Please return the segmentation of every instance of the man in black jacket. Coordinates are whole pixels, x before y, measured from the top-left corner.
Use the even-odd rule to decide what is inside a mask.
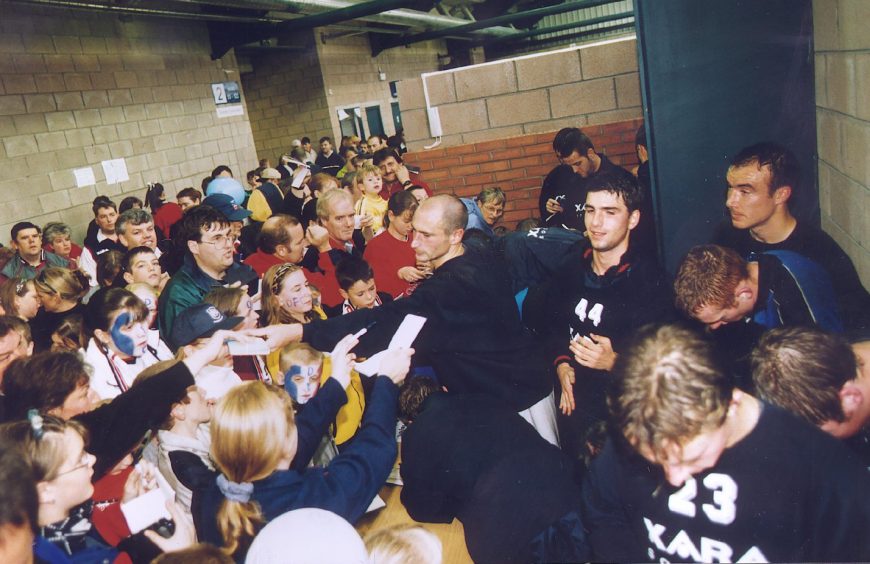
[[[528,420],[551,443],[558,444],[552,383],[548,378],[545,361],[534,341],[521,324],[507,269],[500,257],[490,252],[468,250],[461,244],[467,217],[465,206],[453,195],[437,195],[421,204],[414,216],[415,237],[413,244],[417,262],[430,263],[434,275],[420,283],[409,296],[373,309],[358,310],[346,315],[323,321],[318,320],[303,326],[276,326],[253,331],[268,336],[272,347],[301,338],[319,350],[330,350],[341,337],[369,326],[357,349],[362,357],[385,348],[406,314],[415,314],[428,319],[414,343],[417,357],[427,358],[419,364],[433,366],[440,383],[452,394],[480,393],[504,401]]]
[[[462,521],[469,553],[476,562],[582,561],[589,560],[579,513],[580,488],[572,479],[572,464],[559,449],[543,440],[528,423],[507,405],[493,398],[477,395],[458,395],[439,392],[435,383],[426,377],[415,377],[405,383],[399,393],[400,418],[409,422],[401,440],[402,456],[401,473],[404,484],[401,495],[402,502],[413,519],[424,522],[451,522],[455,517]]]
[[[765,142],[742,149],[731,161],[727,174],[728,189],[726,202],[729,218],[718,227],[712,243],[732,248],[745,258],[754,253],[773,251],[790,251],[798,253],[821,265],[829,274],[839,306],[839,315],[847,332],[857,332],[870,330],[870,295],[864,287],[850,258],[832,238],[818,227],[796,217],[791,213],[790,204],[799,193],[800,168],[796,157],[790,150],[778,144]]]
[[[316,159],[315,165],[320,167],[321,171],[331,175],[335,177],[344,164],[344,159],[335,152],[330,137],[321,137],[320,142],[321,150]]]

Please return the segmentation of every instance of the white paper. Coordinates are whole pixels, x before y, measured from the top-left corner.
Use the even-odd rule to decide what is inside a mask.
[[[390,342],[386,350],[377,353],[368,358],[365,362],[359,363],[355,363],[355,368],[358,372],[367,376],[373,376],[378,374],[382,358],[386,354],[387,350],[399,348],[410,348],[426,321],[426,318],[412,314],[408,314],[397,329]]]
[[[389,349],[402,348],[410,348],[426,321],[425,317],[419,316],[412,314],[407,314],[402,322],[396,331],[387,348]]]
[[[366,510],[366,514],[367,513],[380,509],[386,506],[386,503],[376,494],[369,506]]]
[[[216,112],[218,118],[223,118],[235,116],[239,116],[244,115],[244,107],[240,104],[233,104],[231,105],[226,105],[217,107]]]
[[[92,167],[84,167],[86,168],[74,169],[73,173],[76,179],[76,183],[77,187],[81,187],[88,186],[96,184],[95,176]]]
[[[175,501],[175,492],[163,475],[155,470],[155,476],[158,487],[126,503],[122,503],[120,507],[131,533],[135,534],[164,518],[171,519],[171,515],[166,507],[165,501]],[[136,468],[140,474],[144,473],[143,467],[137,463]]]
[[[296,173],[293,175],[293,179],[291,184],[293,188],[299,188],[303,185],[304,180],[308,173],[308,166],[302,165],[297,167]]]
[[[265,340],[258,340],[250,342],[230,341],[226,342],[231,356],[244,356],[267,355],[271,352]]]
[[[126,163],[124,158],[102,161],[102,166],[107,184],[113,184],[128,181],[129,179]]]
[[[143,530],[152,525],[161,519],[172,519],[165,505],[166,499],[159,487],[138,497],[126,503],[122,503],[120,507],[130,530],[133,535]]]

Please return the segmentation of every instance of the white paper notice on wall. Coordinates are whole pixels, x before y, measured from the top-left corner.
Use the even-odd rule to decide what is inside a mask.
[[[230,105],[220,106],[216,108],[217,117],[222,118],[234,116],[239,116],[244,115],[244,107],[240,104]]]
[[[115,184],[129,180],[126,164],[124,158],[102,161],[102,166],[105,176],[107,184]]]
[[[76,180],[76,187],[83,187],[93,185],[96,183],[95,176],[92,167],[86,167],[84,168],[76,169],[75,168],[73,172]]]

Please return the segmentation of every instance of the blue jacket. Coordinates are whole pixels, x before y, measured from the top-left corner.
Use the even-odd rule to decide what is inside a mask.
[[[325,468],[311,468],[301,472],[294,469],[275,471],[265,479],[254,482],[254,491],[250,501],[258,502],[266,523],[286,512],[301,508],[319,508],[334,512],[353,524],[361,517],[387,478],[397,456],[395,433],[398,387],[386,377],[380,376],[376,380],[361,428],[351,444]],[[220,546],[224,544],[215,519],[225,498],[214,481],[207,488],[195,494],[200,498],[196,515],[198,540]],[[235,554],[237,561],[245,555]]]
[[[461,200],[465,206],[468,213],[468,221],[465,229],[478,229],[490,236],[495,236],[491,226],[485,222],[484,218],[475,198],[461,198]]]

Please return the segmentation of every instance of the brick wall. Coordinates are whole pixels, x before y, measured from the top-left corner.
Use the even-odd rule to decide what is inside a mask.
[[[233,55],[212,62],[205,24],[149,19],[128,19],[63,10],[26,8],[4,5],[0,28],[0,237],[5,244],[11,225],[26,218],[38,224],[60,220],[72,225],[76,239],[82,239],[85,225],[92,219],[91,202],[97,194],[106,194],[118,201],[126,195],[144,196],[146,182],[162,182],[171,195],[184,186],[196,186],[217,164],[228,164],[237,172],[257,164],[247,115],[217,119],[210,83],[239,79]],[[100,161],[124,157],[131,180],[107,186]],[[92,166],[98,184],[77,189],[73,169]]]
[[[425,77],[431,106],[438,107],[443,132],[442,145],[448,147],[535,133],[555,131],[566,126],[585,126],[616,122],[638,118],[642,115],[635,39],[631,37],[445,71]],[[432,143],[425,103],[422,78],[399,82],[406,142],[413,151]]]
[[[863,0],[814,0],[813,5],[819,169],[820,204],[823,228],[835,239],[852,258],[865,286],[870,287],[870,160],[870,37],[865,28],[870,18],[870,3]]]
[[[436,193],[452,193],[460,197],[476,196],[484,187],[499,186],[507,193],[507,201],[503,224],[512,230],[518,221],[531,217],[538,217],[538,200],[543,179],[558,163],[551,146],[556,131],[545,132],[406,154],[405,162],[419,166],[424,179]],[[586,127],[582,130],[590,136],[598,152],[606,154],[613,162],[628,169],[637,164],[634,146],[635,132],[642,122],[638,119]]]

